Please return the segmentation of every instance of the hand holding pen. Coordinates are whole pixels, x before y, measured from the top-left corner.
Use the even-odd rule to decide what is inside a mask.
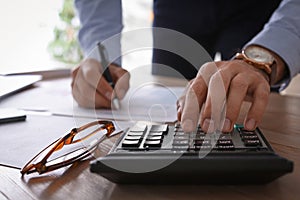
[[[88,58],[82,61],[79,66],[75,68],[72,72],[72,84],[71,82],[73,96],[76,101],[81,107],[96,108],[109,108],[118,109],[118,99],[122,99],[125,95],[129,87],[129,79],[130,77],[128,71],[114,64],[109,64],[107,58],[105,54],[105,49],[100,51],[100,45],[97,45],[96,52],[102,57],[100,61],[92,58]],[[101,52],[104,54],[101,56]]]

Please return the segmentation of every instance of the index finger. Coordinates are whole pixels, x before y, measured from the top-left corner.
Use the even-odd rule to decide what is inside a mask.
[[[198,76],[193,82],[189,88],[188,89],[186,94],[184,106],[182,110],[181,121],[182,119],[182,127],[185,132],[190,132],[194,131],[197,126],[199,120],[200,112],[202,105],[206,99],[207,87],[204,80],[201,76]]]
[[[111,72],[112,77],[115,83],[115,92],[118,99],[123,99],[125,95],[129,88],[129,85],[130,75],[128,71],[120,67],[113,65],[112,64],[109,68]]]
[[[267,84],[261,85],[259,85],[254,92],[253,101],[251,106],[248,112],[247,116],[245,120],[244,125],[247,130],[254,130],[260,122],[262,118],[264,112],[267,106],[268,102],[269,95],[270,93],[270,89]]]
[[[102,67],[100,63],[96,60],[92,59],[87,59],[82,66],[82,70],[84,78],[88,84],[94,88],[95,88],[95,90],[108,100],[110,101],[113,96],[113,90],[109,83],[108,83],[102,75]]]
[[[211,77],[218,69],[216,63],[212,62],[208,62],[201,66],[201,67],[194,81],[189,88],[186,95],[184,107],[182,111],[181,117],[182,121],[182,126],[184,131],[189,132],[195,130],[199,120],[200,112],[202,106],[206,100],[207,93],[209,82]]]

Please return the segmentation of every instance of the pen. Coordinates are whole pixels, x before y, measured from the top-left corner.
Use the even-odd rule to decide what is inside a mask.
[[[109,68],[109,63],[107,59],[105,54],[106,52],[105,46],[103,45],[99,42],[97,46],[98,46],[98,49],[100,56],[103,69],[104,69],[103,74],[104,77],[111,86],[113,89],[115,85],[114,85],[108,66]],[[116,96],[112,100],[112,102],[113,108],[118,109],[120,108],[119,102]]]

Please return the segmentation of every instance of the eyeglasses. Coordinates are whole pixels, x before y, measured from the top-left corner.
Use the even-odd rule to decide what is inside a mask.
[[[39,153],[24,166],[21,171],[22,176],[25,174],[30,174],[36,172],[41,174],[55,170],[59,168],[64,167],[82,159],[86,158],[91,155],[91,154],[103,140],[112,136],[112,134],[115,130],[113,122],[109,121],[94,121],[82,126],[78,128],[74,128],[68,133],[54,142],[44,149]]]

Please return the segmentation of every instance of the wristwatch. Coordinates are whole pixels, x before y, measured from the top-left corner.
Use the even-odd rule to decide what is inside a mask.
[[[254,67],[259,69],[265,71],[269,78],[269,82],[272,84],[275,78],[276,74],[276,64],[274,56],[269,51],[262,47],[255,45],[251,45],[243,49],[241,53],[237,53],[235,57],[233,58],[236,59],[243,60],[248,63]]]

